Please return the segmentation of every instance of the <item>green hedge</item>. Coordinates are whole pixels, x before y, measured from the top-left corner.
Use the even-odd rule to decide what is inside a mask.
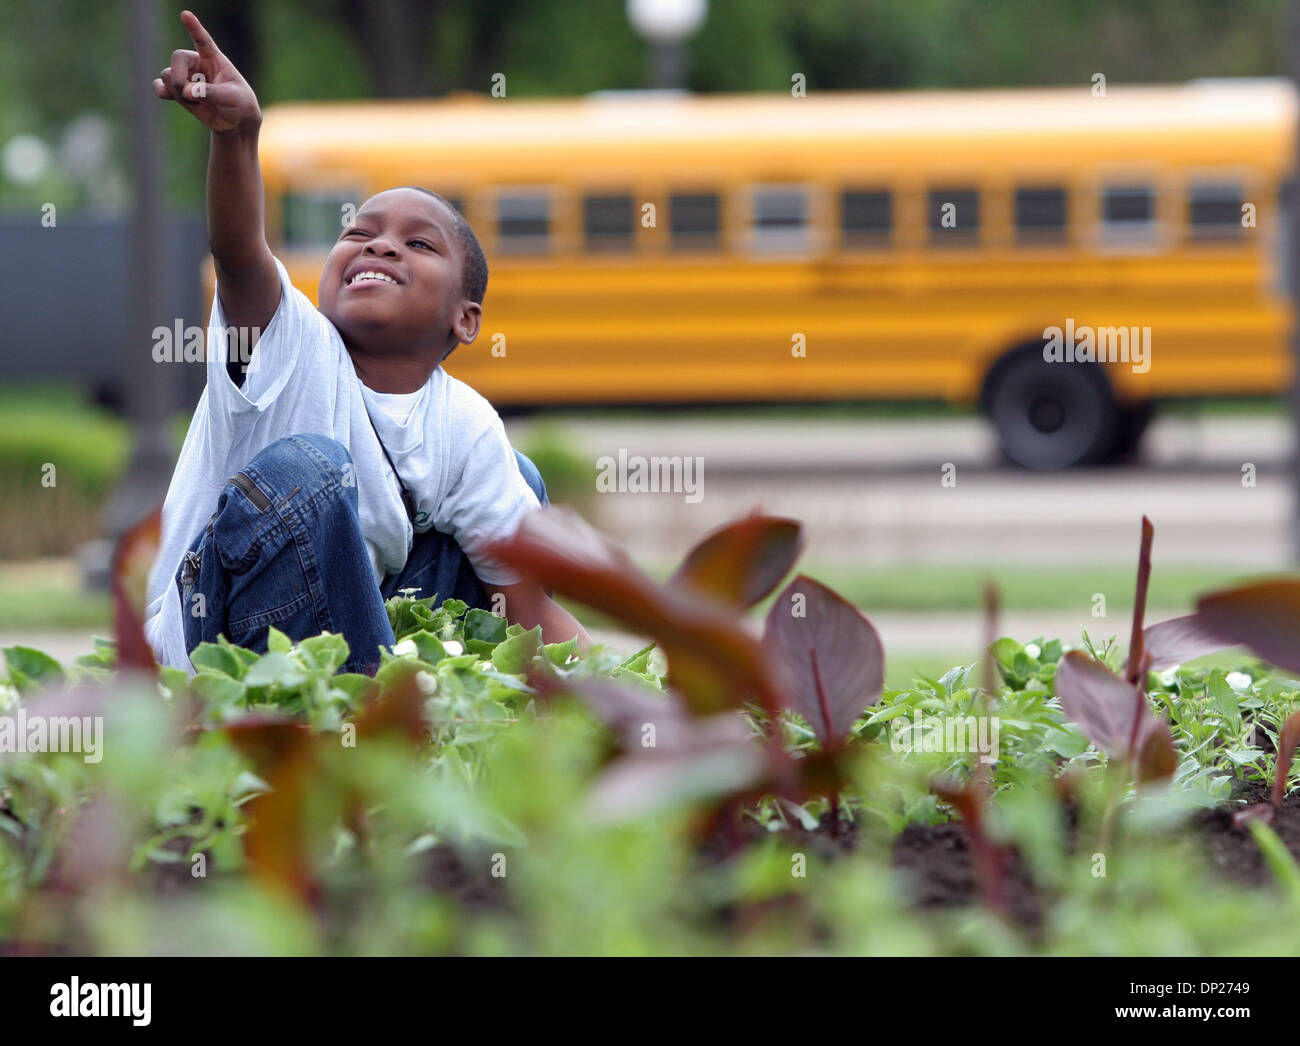
[[[129,447],[129,430],[125,422],[80,400],[75,390],[39,386],[8,388],[0,396],[0,559],[22,559],[70,554],[80,543],[97,536],[103,503],[124,468]]]

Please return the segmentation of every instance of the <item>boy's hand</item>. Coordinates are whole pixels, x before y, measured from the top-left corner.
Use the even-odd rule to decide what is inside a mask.
[[[152,83],[159,98],[175,100],[216,133],[225,133],[260,125],[261,113],[255,93],[231,62],[217,47],[193,12],[183,11],[180,17],[197,50],[177,50],[173,52],[171,66],[163,70]]]
[[[485,592],[491,597],[499,594],[504,597],[505,616],[508,621],[519,624],[527,630],[541,624],[543,643],[565,642],[576,637],[578,641],[577,648],[584,655],[590,651],[591,639],[579,623],[563,608],[553,601],[539,585],[529,580],[511,585],[484,585]]]
[[[176,101],[212,130],[207,178],[208,235],[217,274],[217,293],[229,327],[249,331],[248,345],[255,345],[259,332],[267,327],[278,307],[281,294],[280,276],[265,237],[264,192],[257,150],[262,115],[254,91],[215,44],[194,13],[185,10],[180,17],[197,50],[175,50],[171,65],[152,82],[158,98]]]

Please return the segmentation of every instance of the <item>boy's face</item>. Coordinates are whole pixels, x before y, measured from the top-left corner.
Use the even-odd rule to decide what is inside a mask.
[[[377,355],[409,353],[412,349],[432,349],[439,361],[455,342],[469,343],[477,336],[481,314],[480,306],[463,298],[463,252],[453,232],[453,216],[441,202],[419,191],[403,188],[384,191],[366,201],[329,253],[321,276],[318,297],[320,311],[336,326],[349,348],[359,348]],[[378,272],[388,279],[355,278],[363,272]]]

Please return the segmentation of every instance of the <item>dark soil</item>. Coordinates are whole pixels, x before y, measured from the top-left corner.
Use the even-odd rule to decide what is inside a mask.
[[[439,843],[424,852],[421,879],[422,883],[434,892],[449,897],[461,908],[477,912],[510,910],[511,900],[503,878],[494,878],[491,874],[491,861],[487,854],[470,864],[451,846]]]
[[[838,833],[832,834],[830,815],[825,813],[815,831],[796,824],[774,833],[766,832],[753,818],[722,815],[709,825],[697,852],[704,864],[722,861],[764,838],[775,838],[794,852],[802,852],[815,859],[831,861],[866,846],[892,846],[892,867],[903,876],[918,909],[937,909],[977,903],[979,894],[967,830],[960,821],[938,825],[911,824],[891,842],[887,837],[873,838],[858,821],[841,820]],[[1012,851],[1006,869],[1005,898],[1011,920],[1030,932],[1041,926],[1046,901],[1029,876],[1026,863]],[[727,904],[718,914],[724,921],[741,922],[756,914],[748,909]],[[1072,831],[1068,831],[1067,844],[1072,845]]]
[[[463,855],[451,846],[440,844],[430,848],[421,855],[420,882],[434,893],[445,895],[463,909],[481,912],[509,910],[511,903],[504,879],[492,877],[490,855]],[[187,860],[174,863],[151,863],[150,872],[155,893],[166,895],[188,890],[204,882],[191,876],[191,863]],[[188,839],[173,839],[163,848],[184,855],[188,850]]]
[[[904,877],[915,905],[923,911],[969,905],[978,899],[979,891],[969,834],[961,821],[935,825],[910,824],[896,837],[892,852],[892,867]],[[1032,932],[1041,926],[1047,901],[1030,876],[1028,866],[1017,852],[1008,853],[1003,890],[1007,913],[1013,922]]]
[[[980,899],[968,832],[960,820],[936,825],[910,824],[892,841],[891,864],[907,883],[914,905],[923,910],[937,910],[972,904]],[[1233,825],[1233,815],[1251,805],[1268,802],[1269,788],[1265,783],[1236,781],[1231,802],[1199,814],[1191,821],[1192,836],[1200,842],[1213,867],[1227,879],[1248,886],[1266,886],[1274,879],[1248,828]],[[1033,882],[1027,864],[1013,851],[1009,855],[1005,898],[1011,920],[1030,931],[1040,926],[1049,900]],[[830,837],[828,817],[814,833],[797,827],[778,834],[792,845],[828,860],[872,842],[864,838],[856,823],[843,822],[839,840]],[[1274,828],[1290,852],[1300,861],[1300,793],[1284,801]],[[1062,823],[1063,844],[1072,851],[1077,837],[1077,806],[1067,800]],[[750,819],[748,836],[764,834]]]
[[[1247,741],[1248,746],[1258,747],[1263,751],[1269,754],[1274,754],[1276,750],[1275,744],[1267,732],[1257,723],[1252,728],[1252,732]]]
[[[1261,782],[1238,782],[1234,786],[1233,799],[1245,799],[1244,803],[1221,806],[1197,815],[1193,822],[1194,831],[1203,839],[1209,857],[1215,869],[1229,880],[1250,885],[1265,885],[1274,879],[1248,828],[1233,826],[1233,814],[1251,805],[1268,801],[1269,787]],[[1273,827],[1294,857],[1300,860],[1300,795],[1294,795],[1284,801]]]
[[[796,823],[775,833],[767,831],[752,817],[741,816],[733,808],[718,812],[702,829],[697,854],[704,864],[713,864],[723,861],[765,838],[775,838],[788,845],[792,852],[802,852],[820,860],[830,860],[857,849],[861,842],[859,823],[842,818],[837,832],[832,832],[830,814],[823,814],[817,829],[809,830]]]
[[[159,895],[169,895],[195,888],[204,884],[205,877],[198,877],[193,874],[195,866],[187,856],[191,841],[187,838],[173,838],[163,845],[162,849],[179,855],[180,859],[173,862],[149,862],[148,869],[154,892]],[[212,857],[210,853],[205,853],[205,871],[211,870]]]

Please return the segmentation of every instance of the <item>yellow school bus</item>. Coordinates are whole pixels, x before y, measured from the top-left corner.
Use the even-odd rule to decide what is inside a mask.
[[[454,201],[476,230],[492,267],[481,339],[451,356],[446,366],[502,408],[572,405],[942,400],[987,410],[1009,458],[1029,467],[1052,468],[1104,459],[1134,446],[1154,402],[1175,397],[1278,394],[1289,380],[1289,312],[1282,271],[1281,186],[1289,169],[1297,104],[1285,81],[1206,81],[1177,86],[1108,86],[988,91],[701,96],[656,93],[600,94],[572,100],[523,100],[470,96],[435,101],[289,104],[268,108],[260,138],[270,241],[300,288],[314,298],[324,256],[351,209],[377,190],[410,183],[434,189]]]

